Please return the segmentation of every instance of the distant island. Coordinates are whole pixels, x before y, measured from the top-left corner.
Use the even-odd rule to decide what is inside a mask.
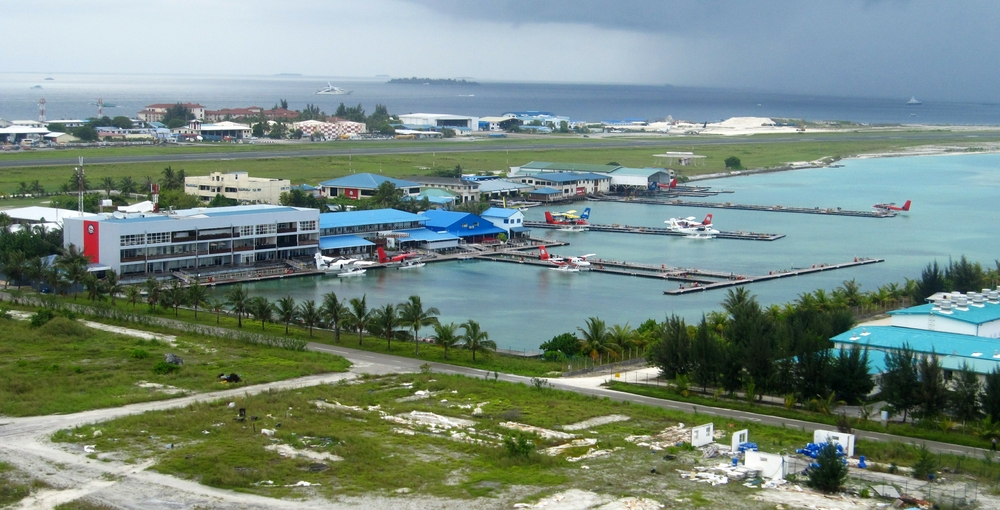
[[[413,77],[411,78],[395,78],[391,79],[386,83],[391,84],[427,85],[469,85],[476,86],[480,85],[478,82],[470,81],[463,79],[459,80],[451,79],[442,79],[420,78]]]

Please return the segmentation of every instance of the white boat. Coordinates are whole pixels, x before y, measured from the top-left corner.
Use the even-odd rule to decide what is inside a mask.
[[[328,85],[322,89],[318,90],[315,94],[324,95],[346,95],[351,93],[353,91],[344,89],[334,86],[328,82]]]
[[[397,268],[402,269],[412,269],[424,267],[426,263],[418,261],[405,261]]]
[[[588,231],[588,227],[584,225],[567,225],[558,229],[559,231],[566,232],[584,232]]]
[[[361,276],[365,274],[367,270],[366,269],[356,268],[349,268],[348,270],[341,272],[337,274],[338,277],[342,277]]]
[[[913,106],[918,105],[922,105],[922,102],[916,99],[915,96],[911,96],[911,99],[905,104]]]

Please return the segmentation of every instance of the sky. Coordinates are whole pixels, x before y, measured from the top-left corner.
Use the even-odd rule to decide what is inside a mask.
[[[34,0],[30,2],[3,2],[0,26],[5,49],[0,72],[62,72],[260,75],[287,73],[335,77],[413,76],[437,78],[466,77],[485,81],[611,83],[714,87],[839,96],[894,97],[966,101],[1000,101],[1000,9],[995,1],[973,0],[958,2],[890,0],[793,1],[548,0],[544,1],[494,0],[330,0]]]

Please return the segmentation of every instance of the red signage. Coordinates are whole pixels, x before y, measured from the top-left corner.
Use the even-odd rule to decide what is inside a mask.
[[[579,195],[585,195],[586,193],[586,188],[584,187],[578,187],[576,190],[576,194]]]
[[[359,197],[359,189],[345,188],[344,191],[345,195],[349,198],[354,199],[358,199]]]
[[[100,243],[99,222],[84,220],[84,239],[83,254],[93,263],[99,263]]]

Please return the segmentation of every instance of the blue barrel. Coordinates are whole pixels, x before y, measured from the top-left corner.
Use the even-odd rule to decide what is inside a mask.
[[[732,460],[732,465],[733,467],[737,467],[739,463],[739,461],[738,457],[733,457]]]

